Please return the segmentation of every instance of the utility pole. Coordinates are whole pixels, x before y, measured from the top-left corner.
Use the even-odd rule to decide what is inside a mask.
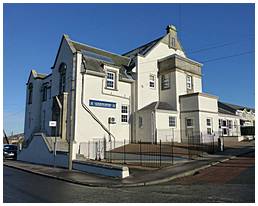
[[[68,163],[68,167],[71,172],[72,169],[72,160],[73,146],[73,141],[71,136],[70,135],[69,142],[69,156]]]
[[[4,130],[3,131],[4,137],[6,140],[7,144],[9,144],[9,141],[7,136]]]

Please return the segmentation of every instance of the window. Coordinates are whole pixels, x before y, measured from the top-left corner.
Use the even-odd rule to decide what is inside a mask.
[[[169,127],[175,127],[176,125],[176,117],[172,116],[169,116]]]
[[[115,89],[116,87],[115,83],[116,79],[116,74],[115,72],[107,71],[106,83],[106,87],[109,89]]]
[[[222,126],[225,127],[227,126],[227,121],[225,120],[222,121]]]
[[[233,128],[232,127],[232,120],[227,120],[228,125],[227,123],[229,129]]]
[[[66,64],[62,63],[60,66],[59,71],[60,75],[59,84],[59,94],[61,94],[67,90],[65,89],[66,83],[66,68],[67,68]]]
[[[149,79],[150,77],[149,82],[149,87],[151,88],[155,88],[155,75],[150,75]]]
[[[175,47],[176,46],[175,42],[175,38],[172,37],[171,40],[172,47]]]
[[[189,127],[193,127],[193,119],[186,119],[186,126]]]
[[[126,105],[122,105],[121,108],[121,122],[127,123],[128,121],[128,112],[129,114],[128,110],[128,106]]]
[[[187,76],[186,85],[187,89],[191,90],[192,88],[192,76],[188,75]]]
[[[32,104],[32,97],[33,91],[33,87],[32,83],[30,83],[28,89],[28,104]]]
[[[170,87],[170,74],[164,74],[166,75],[162,75],[161,78],[161,89],[163,90],[171,88]]]
[[[171,36],[169,39],[169,46],[170,48],[173,47],[175,48],[176,46],[176,42],[175,38]]]
[[[143,118],[141,117],[139,117],[139,128],[143,128]]]
[[[43,85],[42,92],[42,101],[46,101],[47,99],[47,93],[48,89],[47,85]]]
[[[207,130],[207,134],[210,135],[212,134],[212,119],[211,118],[207,118],[206,121]]]
[[[207,133],[208,135],[212,135],[212,129],[211,128],[207,128]]]
[[[222,119],[219,119],[219,128],[221,128],[222,123]]]
[[[234,123],[234,128],[237,128],[237,120],[235,120]],[[254,125],[255,125],[255,124],[254,123]]]
[[[206,124],[207,126],[211,126],[211,119],[206,119]]]

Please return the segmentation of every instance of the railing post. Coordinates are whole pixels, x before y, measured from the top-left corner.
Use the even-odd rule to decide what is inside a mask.
[[[125,138],[124,141],[123,153],[124,165],[125,163]]]
[[[160,158],[159,157],[160,166],[161,168],[161,138],[160,140],[160,147],[159,156]]]
[[[172,137],[171,141],[171,145],[172,159],[172,166],[174,163],[174,159],[173,150],[174,142]]]
[[[140,165],[142,165],[142,156],[141,145],[141,141],[141,139],[139,143],[140,143],[139,145],[140,147]]]

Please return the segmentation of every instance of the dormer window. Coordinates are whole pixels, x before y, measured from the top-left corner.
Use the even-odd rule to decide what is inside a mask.
[[[107,71],[106,82],[106,88],[109,89],[116,89],[116,72],[111,71]]]

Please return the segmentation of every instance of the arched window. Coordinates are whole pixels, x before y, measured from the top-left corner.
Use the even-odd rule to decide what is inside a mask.
[[[32,104],[32,99],[33,89],[33,85],[31,82],[28,87],[28,104]]]
[[[60,67],[59,68],[60,77],[59,82],[59,93],[61,94],[66,91],[66,71],[67,67],[65,63],[61,63]]]

